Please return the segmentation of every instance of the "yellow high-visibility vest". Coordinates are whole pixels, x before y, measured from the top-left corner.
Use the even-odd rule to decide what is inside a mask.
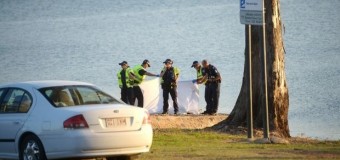
[[[131,68],[127,68],[125,72],[125,78],[126,76],[125,80],[126,78],[126,84],[127,88],[131,88],[133,85],[133,79],[131,79],[129,74],[133,71],[132,70]],[[123,87],[123,83],[121,77],[121,73],[123,69],[121,69],[117,74],[118,80],[118,84],[121,89]]]
[[[199,70],[197,72],[197,79],[199,79],[203,78],[203,74],[202,71],[203,67],[201,66]],[[207,80],[203,82],[201,83],[204,84],[205,84]]]
[[[140,65],[138,65],[134,67],[133,70],[135,76],[137,80],[135,80],[135,84],[137,84],[137,85],[141,84],[146,77],[145,73],[144,75],[140,75],[139,72],[140,70],[144,70],[144,68]]]

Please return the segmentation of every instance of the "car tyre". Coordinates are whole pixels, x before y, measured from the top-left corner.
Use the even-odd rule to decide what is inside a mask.
[[[37,136],[31,135],[29,135],[25,137],[20,144],[19,153],[19,159],[22,160],[44,160],[48,159],[46,157],[45,151],[41,142]]]

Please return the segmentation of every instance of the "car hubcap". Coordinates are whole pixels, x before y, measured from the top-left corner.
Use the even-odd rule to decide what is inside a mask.
[[[25,160],[39,160],[39,158],[40,150],[38,144],[34,141],[28,141],[28,142],[25,148],[23,153],[24,159]]]

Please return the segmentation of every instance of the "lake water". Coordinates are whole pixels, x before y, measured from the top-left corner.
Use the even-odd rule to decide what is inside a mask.
[[[241,87],[244,61],[244,26],[239,23],[239,7],[238,1],[224,0],[142,0],[88,1],[79,0],[37,1],[32,0],[24,1],[0,0],[0,83],[35,80],[55,79],[76,80],[94,83],[104,90],[117,96],[119,92],[115,75],[119,68],[118,63],[125,59],[133,66],[148,58],[151,62],[150,72],[158,73],[162,67],[162,62],[167,58],[173,59],[175,65],[181,69],[181,80],[187,80],[195,78],[195,72],[190,66],[192,61],[206,58],[219,69],[223,78],[219,111],[223,113],[230,113],[235,103]],[[302,135],[324,139],[340,139],[340,64],[340,9],[340,0],[326,0],[322,1],[314,0],[282,0],[281,5],[282,18],[285,26],[284,40],[286,52],[286,68],[290,99],[289,123],[292,136]]]

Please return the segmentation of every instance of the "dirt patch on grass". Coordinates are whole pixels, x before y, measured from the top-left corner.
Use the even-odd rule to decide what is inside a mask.
[[[151,123],[154,129],[169,129],[173,128],[180,129],[202,129],[213,126],[214,125],[226,119],[228,115],[224,114],[220,114],[216,115],[177,115],[151,115]]]

